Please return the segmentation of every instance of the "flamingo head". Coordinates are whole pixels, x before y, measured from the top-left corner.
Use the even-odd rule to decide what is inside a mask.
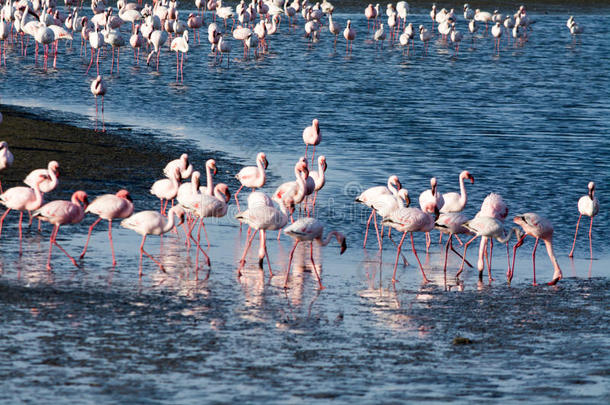
[[[408,190],[404,188],[401,188],[398,192],[397,194],[399,198],[403,199],[405,202],[405,206],[408,207],[410,206],[411,201],[409,195]]]
[[[170,209],[170,213],[168,216],[172,213],[178,217],[178,223],[175,225],[177,226],[181,225],[184,222],[185,218],[185,211],[184,209],[180,204],[176,205]]]
[[[400,180],[399,182],[398,176],[394,175],[393,175],[388,179],[388,183],[394,185],[399,191],[402,187]]]
[[[0,143],[0,150],[2,150],[8,147],[8,146],[7,142],[3,141],[1,142]]]
[[[592,181],[588,183],[588,187],[589,193],[588,193],[590,198],[593,199],[595,188],[595,182],[592,182]]]
[[[56,161],[50,161],[48,165],[48,170],[53,172],[57,178],[58,176],[59,178],[59,163]]]
[[[346,26],[347,24],[347,28],[351,28],[351,20],[348,20]]]
[[[460,177],[464,179],[467,179],[471,181],[471,184],[474,184],[474,177],[466,170],[462,172],[461,171]]]
[[[184,153],[183,153],[180,158],[181,162],[182,160],[183,168],[186,169],[189,165],[189,161],[188,154]]]
[[[37,176],[34,182],[35,185],[39,185],[43,182],[49,180],[50,180],[50,178],[49,176],[44,174],[41,174]]]
[[[470,7],[468,3],[465,3],[463,7],[464,11],[465,11]]]
[[[224,196],[225,203],[229,202],[231,198],[231,194],[229,190],[228,185],[224,183],[220,183],[215,186],[215,193],[218,193]]]
[[[424,29],[424,26],[422,25],[419,26],[419,30],[420,34]]]
[[[128,190],[122,189],[115,194],[117,197],[125,199],[129,201],[129,202],[133,202],[133,201]]]
[[[326,159],[324,155],[320,155],[318,159],[318,164],[324,173],[326,171],[327,167]]]
[[[79,191],[74,192],[72,196],[72,202],[76,204],[79,202],[83,204],[83,205],[85,209],[89,205],[88,196],[86,192],[84,191],[79,190]]]
[[[209,159],[206,163],[206,167],[212,170],[213,170],[213,174],[216,175],[217,173],[216,161],[213,159]]]
[[[263,164],[265,169],[267,169],[268,165],[268,161],[267,161],[265,153],[261,152],[257,155],[257,161],[259,161]]]
[[[191,182],[194,183],[199,189],[200,184],[200,180],[201,174],[199,171],[193,171],[191,175]]]
[[[304,173],[306,178],[309,177],[309,170],[306,161],[300,160],[297,164],[296,166],[297,170],[303,173]]]
[[[432,193],[432,195],[436,195],[437,181],[438,180],[434,177],[432,178],[431,178],[430,182]]]
[[[174,178],[179,182],[181,182],[182,177],[181,175],[181,171],[180,167],[176,166],[173,173],[173,178]]]

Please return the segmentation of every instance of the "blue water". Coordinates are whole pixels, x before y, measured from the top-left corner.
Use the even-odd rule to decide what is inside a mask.
[[[352,20],[358,35],[351,56],[346,56],[342,37],[334,51],[328,31],[311,47],[302,36],[302,21],[293,33],[284,28],[270,39],[270,53],[256,60],[241,61],[241,45],[234,41],[230,67],[214,65],[207,43],[193,44],[184,67],[184,83],[175,83],[175,55],[164,50],[159,73],[133,62],[131,49],[122,51],[120,75],[109,76],[109,57],[101,65],[108,88],[105,117],[111,128],[131,127],[160,143],[187,142],[198,161],[219,155],[233,163],[220,168],[218,179],[237,189],[233,176],[240,166],[253,164],[256,153],[264,150],[270,163],[267,191],[292,178],[293,163],[303,154],[302,129],[318,117],[324,139],[316,150],[328,158],[327,184],[319,196],[319,219],[346,234],[350,248],[342,257],[334,245],[316,253],[327,289],[318,294],[305,250],[297,250],[294,285],[287,293],[281,288],[290,244],[270,241],[270,255],[277,278],[262,277],[251,254],[245,277],[237,281],[234,271],[245,237],[230,218],[210,225],[212,270],[208,281],[196,280],[193,258],[175,238],[166,238],[162,248],[169,275],[158,273],[153,263],[145,262],[145,277],[137,279],[139,238],[126,230],[115,230],[118,268],[109,267],[106,234],[101,230],[92,237],[91,257],[77,270],[56,252],[54,272],[44,270],[48,235],[28,234],[22,259],[14,254],[16,244],[3,236],[0,285],[0,370],[3,402],[51,400],[165,402],[306,402],[481,401],[608,402],[609,347],[608,266],[608,212],[603,208],[610,178],[609,41],[609,13],[589,8],[546,9],[533,4],[530,15],[537,20],[524,47],[508,46],[504,37],[499,56],[494,54],[492,38],[479,35],[474,45],[466,35],[458,56],[436,36],[426,56],[417,40],[415,53],[408,57],[396,46],[375,51],[360,8],[336,9],[335,21]],[[458,191],[457,175],[466,168],[475,176],[465,213],[473,215],[488,192],[501,193],[513,214],[534,211],[549,217],[555,227],[554,244],[565,279],[556,287],[531,287],[531,240],[520,250],[513,285],[506,286],[503,249],[494,253],[494,283],[478,283],[475,272],[467,270],[461,285],[451,276],[460,262],[450,260],[450,275],[444,280],[441,249],[434,244],[430,255],[420,254],[432,282],[424,286],[409,247],[404,249],[411,265],[400,268],[395,289],[389,281],[396,249],[388,242],[380,258],[373,240],[368,250],[361,250],[366,211],[353,204],[353,197],[367,187],[384,184],[388,176],[397,173],[414,202],[435,175],[441,192]],[[94,74],[84,75],[89,58],[80,58],[77,40],[69,50],[61,43],[57,68],[45,72],[13,47],[0,71],[1,103],[40,110],[48,118],[93,128],[95,111],[89,86]],[[602,206],[593,230],[595,260],[589,261],[588,242],[582,227],[574,261],[567,258],[578,213],[575,203],[593,180]],[[86,226],[62,229],[62,245],[72,253],[81,248]],[[537,250],[537,279],[549,280],[553,272],[544,249]],[[78,186],[78,173],[65,173],[55,197],[64,198]],[[586,34],[573,41],[565,25],[569,11],[586,29]],[[415,9],[408,21],[429,26],[427,6]],[[139,208],[157,206],[153,196],[138,195]],[[472,345],[452,345],[458,335],[472,339]],[[163,166],[144,174],[152,183]],[[150,239],[150,251],[159,253],[159,241]],[[416,246],[423,251],[423,235],[416,235]],[[458,28],[465,34],[468,28],[459,16]],[[114,191],[100,186],[91,195]],[[16,232],[13,222],[7,226],[7,237]]]

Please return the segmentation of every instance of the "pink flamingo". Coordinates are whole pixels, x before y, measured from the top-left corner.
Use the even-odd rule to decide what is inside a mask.
[[[180,169],[180,176],[182,180],[189,178],[193,172],[193,167],[189,160],[188,154],[183,153],[180,158],[171,161],[164,167],[163,172],[166,177],[171,178],[174,174],[176,166]]]
[[[313,165],[315,154],[315,146],[319,144],[322,140],[321,133],[319,126],[319,122],[318,119],[313,119],[311,126],[306,127],[303,131],[303,140],[306,145],[305,154],[305,158],[307,158],[307,150],[309,145],[313,145],[313,151],[311,160],[311,164]]]
[[[112,223],[113,219],[121,219],[126,218],[132,215],[134,209],[132,200],[127,190],[122,189],[115,194],[106,194],[98,197],[86,208],[85,213],[93,213],[99,217],[89,228],[87,239],[80,257],[80,260],[85,256],[90,238],[93,229],[103,218],[109,221],[108,236],[112,254],[112,265],[115,266],[116,262],[112,237]]]
[[[343,35],[346,40],[346,54],[351,53],[353,45],[353,41],[355,40],[356,34],[355,30],[351,27],[351,20],[347,20],[346,27],[343,32]]]
[[[422,273],[424,282],[429,282],[419,259],[414,245],[413,236],[413,232],[429,232],[434,229],[435,221],[438,217],[438,209],[435,210],[434,216],[423,211],[417,208],[410,208],[402,208],[394,211],[382,221],[382,224],[390,226],[403,233],[401,240],[397,248],[397,252],[392,281],[396,283],[396,273],[398,262],[400,256],[401,248],[407,233],[410,233],[411,242],[412,246],[412,250],[417,260]]]
[[[444,202],[441,208],[439,208],[441,213],[462,212],[467,202],[467,194],[465,185],[464,180],[466,179],[470,180],[473,185],[474,183],[474,177],[467,171],[462,171],[459,177],[460,193],[454,192],[444,193],[442,196]]]
[[[118,29],[108,29],[109,25],[107,23],[107,29],[108,31],[105,37],[105,42],[112,46],[112,54],[111,69],[110,73],[112,76],[114,60],[115,48],[117,49],[117,76],[120,71],[120,48],[125,45],[125,40]]]
[[[301,204],[305,197],[306,179],[308,176],[308,170],[306,161],[302,160],[299,160],[294,167],[294,173],[297,181],[286,182],[280,185],[274,192],[271,199],[280,205],[284,205],[286,207],[290,204],[296,205]],[[253,196],[252,192],[248,198],[248,206],[251,207],[251,197],[254,202],[260,202],[257,195]],[[281,233],[278,231],[278,240],[279,240]],[[272,202],[266,205],[272,205]]]
[[[377,186],[369,188],[356,197],[355,201],[371,208],[371,213],[367,221],[363,246],[365,249],[368,236],[368,232],[371,220],[374,219],[374,223],[377,235],[379,246],[381,246],[381,242],[377,225],[376,212],[372,206],[374,201],[378,200],[380,195],[387,194],[398,196],[398,190],[402,188],[400,181],[396,175],[391,175],[388,179],[387,186]]]
[[[176,198],[180,184],[181,179],[180,174],[180,168],[175,166],[172,178],[159,179],[153,184],[150,190],[150,193],[156,196],[160,199],[161,205],[160,213],[163,215],[165,214],[168,202]]]
[[[93,32],[92,30],[88,35],[88,40],[90,45],[91,51],[91,59],[89,65],[85,74],[87,74],[93,63],[94,57],[94,52],[96,55],[96,61],[97,75],[99,75],[99,55],[100,49],[104,44],[104,40],[103,36],[101,32],[99,32],[99,27],[96,22]]]
[[[367,31],[370,31],[370,23],[372,19],[374,23],[373,29],[374,27],[375,29],[375,20],[377,16],[377,12],[375,8],[374,8],[372,4],[370,4],[364,9],[364,14],[367,20]]]
[[[589,216],[591,219],[590,221],[589,238],[591,260],[593,258],[592,243],[592,233],[593,217],[597,215],[599,211],[599,204],[598,200],[595,196],[595,182],[589,182],[588,187],[588,194],[581,197],[578,202],[579,218],[577,222],[573,245],[568,257],[573,257],[576,239],[578,231],[579,223],[583,215]]]
[[[441,236],[444,233],[450,235],[445,247],[445,251],[444,272],[446,272],[448,257],[448,251],[450,249],[461,258],[464,258],[453,248],[452,241],[453,235],[464,234],[468,234],[471,232],[463,225],[469,220],[464,214],[457,212],[453,212],[451,213],[442,213],[436,221],[435,228],[441,232]],[[466,260],[466,264],[470,267],[473,266]]]
[[[504,222],[509,212],[508,207],[501,196],[496,193],[490,193],[486,197],[481,205],[480,210],[476,215],[479,216],[495,218],[501,222]],[[482,236],[479,249],[479,267],[483,261],[486,254],[490,263],[492,259],[494,238],[489,238],[486,236]],[[508,257],[508,243],[506,242],[507,252]]]
[[[7,142],[1,140],[0,145],[0,171],[4,170],[13,165],[14,157],[10,150],[9,150]],[[0,193],[2,193],[2,189],[1,180],[0,181]],[[2,121],[2,117],[0,114],[0,124]]]
[[[1,235],[3,223],[6,217],[11,210],[20,210],[19,228],[20,254],[21,256],[22,225],[23,211],[30,211],[38,209],[42,204],[43,200],[43,196],[40,190],[40,184],[47,179],[47,175],[39,174],[33,182],[34,188],[20,186],[10,188],[0,195],[0,203],[4,205],[7,209],[0,219],[0,235]]]
[[[238,196],[239,193],[244,186],[254,189],[263,187],[266,180],[265,170],[268,166],[268,162],[264,153],[258,153],[256,158],[257,166],[249,166],[242,168],[238,174],[234,177],[242,184],[235,194],[235,198],[238,209],[240,211]]]
[[[189,48],[188,41],[188,32],[186,29],[181,37],[177,37],[173,39],[170,46],[171,50],[176,52],[177,67],[176,80],[178,82],[178,72],[180,72],[180,81],[183,82],[183,70],[184,54],[188,52]],[[179,62],[179,53],[181,54],[180,64]]]
[[[507,234],[504,229],[501,221],[494,217],[484,216],[479,213],[473,219],[462,224],[462,226],[466,228],[471,232],[475,234],[470,240],[465,243],[464,248],[464,252],[462,258],[462,263],[456,275],[458,278],[463,270],[467,249],[470,244],[478,237],[489,239],[496,239],[502,243],[507,243],[508,272],[511,271],[508,242],[514,231],[518,239],[520,235],[518,228],[514,228]],[[478,267],[480,281],[482,279],[482,275],[485,265],[484,258],[487,257],[488,275],[489,280],[492,281],[491,270],[491,254],[487,254],[486,243],[481,242],[479,253]]]
[[[139,212],[121,221],[121,226],[134,231],[143,236],[140,247],[139,268],[139,276],[143,276],[142,269],[142,264],[143,254],[145,254],[158,265],[161,271],[165,272],[164,266],[150,254],[144,250],[144,246],[147,235],[161,235],[171,231],[174,227],[184,223],[185,212],[182,206],[176,205],[169,210],[167,218],[158,212],[150,210]],[[174,216],[178,217],[178,222],[175,223]]]
[[[98,115],[98,106],[97,97],[101,95],[102,103],[101,101],[102,124],[102,132],[105,132],[104,107],[104,97],[107,90],[106,85],[101,76],[98,75],[96,79],[92,81],[91,86],[91,91],[94,96],[95,100],[96,110],[96,126],[95,130],[97,131]]]
[[[196,15],[192,13],[190,13],[188,17],[187,22],[188,27],[192,29],[193,31],[193,36],[194,40],[197,40],[197,43],[200,43],[199,29],[203,26],[203,17],[199,15]]]
[[[51,234],[50,241],[50,245],[47,264],[47,270],[51,270],[51,257],[53,245],[56,245],[70,260],[74,265],[78,267],[76,261],[57,243],[56,238],[61,225],[70,224],[75,224],[81,222],[85,214],[84,210],[88,204],[87,194],[83,191],[78,190],[72,194],[71,201],[57,200],[49,202],[33,212],[33,217],[37,217],[54,225],[54,229]]]
[[[273,275],[266,247],[266,230],[278,230],[284,227],[288,222],[288,214],[291,215],[294,210],[294,204],[289,202],[287,208],[285,204],[280,204],[278,209],[269,205],[257,204],[236,215],[236,219],[245,223],[255,230],[247,241],[238,269],[238,277],[241,277],[241,270],[245,263],[247,253],[257,232],[260,232],[260,240],[258,256],[259,260],[259,267],[263,269],[263,261],[266,256],[268,265],[270,276],[274,276]]]
[[[309,172],[309,178],[313,179],[315,185],[314,190],[314,197],[312,205],[312,210],[315,210],[315,207],[317,196],[318,191],[324,187],[325,183],[325,172],[327,168],[326,158],[322,154],[318,158],[318,171],[313,171]]]
[[[437,179],[434,177],[430,179],[431,189],[425,191],[420,194],[419,198],[419,202],[421,210],[427,213],[431,214],[442,209],[444,205],[444,200],[443,195],[440,194],[437,189]],[[426,250],[427,252],[430,245],[430,236],[428,231],[426,234]]]
[[[521,246],[526,236],[529,235],[537,239],[536,240],[532,254],[533,268],[533,284],[536,285],[535,260],[535,254],[540,238],[544,241],[549,257],[554,268],[553,278],[547,285],[555,285],[562,277],[562,272],[553,251],[552,243],[553,227],[549,220],[535,213],[525,213],[514,217],[513,221],[517,224],[521,226],[525,233],[514,246],[513,251],[513,265],[510,271],[509,277],[509,283],[512,279],[514,270],[514,265],[517,248]]]
[[[299,242],[310,241],[310,257],[319,285],[319,289],[322,290],[325,288],[322,284],[320,275],[317,269],[313,256],[313,240],[317,241],[321,246],[327,246],[334,237],[340,245],[340,254],[343,254],[347,248],[345,237],[343,234],[337,231],[330,231],[324,239],[323,234],[323,224],[319,220],[312,218],[301,218],[284,229],[284,233],[295,239],[295,242],[289,256],[288,266],[285,279],[284,288],[287,288],[293,256]]]
[[[28,174],[24,180],[25,184],[33,188],[35,183],[41,175],[46,177],[39,186],[42,193],[48,193],[54,190],[58,184],[59,170],[59,166],[58,162],[53,160],[48,163],[47,169],[37,169],[32,171]]]
[[[136,64],[139,64],[139,56],[140,50],[144,44],[144,38],[140,31],[141,25],[139,24],[135,26],[135,30],[133,34],[131,36],[129,41],[130,45],[134,50],[134,58],[136,62]]]

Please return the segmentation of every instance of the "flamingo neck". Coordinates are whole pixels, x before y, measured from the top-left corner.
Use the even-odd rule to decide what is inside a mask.
[[[464,208],[467,202],[467,193],[464,180],[464,177],[460,176],[459,178],[460,190],[460,198],[459,202],[462,209]]]
[[[342,235],[337,231],[332,231],[328,233],[321,243],[323,247],[324,246],[328,245],[333,238],[333,237],[336,238],[337,242],[341,244],[341,240],[340,239]]]
[[[211,169],[207,164],[206,166],[206,170],[207,194],[211,196],[214,195],[213,184],[213,177]]]
[[[303,200],[305,195],[306,181],[306,177],[305,173],[300,171],[297,169],[295,169],[296,180],[297,184],[297,192],[294,197],[294,201],[295,203],[299,203]]]
[[[397,196],[398,191],[396,187],[394,185],[389,179],[388,182],[387,187],[391,193],[395,196]]]
[[[166,233],[172,230],[172,229],[175,225],[175,222],[174,217],[176,214],[174,210],[170,209],[168,216],[162,230],[163,232],[161,233]]]

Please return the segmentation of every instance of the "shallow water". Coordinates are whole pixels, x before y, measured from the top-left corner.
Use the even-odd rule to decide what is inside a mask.
[[[524,48],[503,43],[500,56],[494,56],[490,37],[479,37],[473,46],[467,34],[458,58],[436,38],[425,57],[418,41],[415,54],[408,57],[397,47],[376,51],[366,36],[366,23],[359,9],[337,10],[335,19],[342,24],[351,17],[358,34],[352,55],[346,58],[342,40],[334,52],[328,32],[310,49],[299,31],[288,33],[285,26],[270,42],[271,53],[257,61],[240,62],[241,48],[234,42],[230,68],[213,66],[207,43],[192,47],[184,69],[185,84],[175,84],[175,56],[164,52],[159,74],[144,66],[134,67],[130,49],[122,52],[121,75],[109,77],[109,58],[102,63],[109,89],[105,117],[122,137],[134,132],[165,145],[180,140],[197,162],[214,156],[223,161],[217,180],[237,187],[232,175],[262,150],[270,161],[267,191],[292,178],[292,166],[303,151],[301,132],[315,116],[321,121],[323,140],[317,151],[328,158],[327,184],[319,197],[319,218],[346,233],[350,249],[341,257],[335,245],[315,252],[327,289],[317,293],[306,249],[297,250],[290,291],[281,289],[290,243],[269,241],[274,278],[261,275],[252,253],[244,277],[238,281],[234,271],[245,237],[232,220],[210,221],[212,271],[205,282],[206,271],[194,272],[194,253],[173,237],[164,238],[162,249],[167,276],[145,261],[143,279],[137,277],[139,237],[119,228],[113,232],[119,265],[111,269],[105,227],[94,233],[87,258],[78,270],[55,251],[53,273],[44,270],[49,232],[26,232],[23,257],[17,257],[15,217],[7,221],[2,237],[0,292],[2,400],[48,400],[173,402],[257,400],[261,402],[422,400],[467,402],[499,399],[553,402],[608,402],[609,296],[608,213],[603,209],[610,173],[608,90],[608,12],[594,18],[590,8],[561,8],[531,14],[538,20]],[[432,175],[438,177],[441,192],[456,191],[459,172],[467,168],[477,180],[469,188],[468,216],[474,214],[485,195],[492,191],[502,194],[514,214],[531,210],[548,216],[555,226],[555,249],[566,278],[557,287],[531,286],[531,240],[519,252],[513,286],[505,285],[505,259],[501,247],[494,252],[494,283],[479,283],[474,271],[468,269],[459,285],[452,276],[459,263],[452,256],[446,280],[442,272],[442,255],[437,244],[426,258],[421,234],[415,240],[432,283],[423,286],[414,256],[404,247],[410,266],[400,267],[395,290],[390,281],[395,249],[388,241],[380,258],[374,240],[362,251],[362,234],[367,212],[351,202],[366,187],[385,183],[389,174],[398,174],[414,202]],[[0,67],[0,94],[3,104],[32,108],[49,118],[92,128],[95,111],[84,72],[88,61],[80,58],[77,41],[71,51],[61,47],[58,69],[47,72],[9,50],[8,68]],[[577,215],[576,202],[594,179],[602,206],[593,230],[595,260],[590,262],[585,228],[581,228],[574,261],[567,259]],[[61,229],[59,241],[72,254],[80,250],[87,228],[75,226]],[[160,175],[160,167],[130,173],[134,189],[143,190]],[[569,11],[586,27],[586,36],[574,42],[564,26]],[[550,280],[552,270],[543,247],[537,254],[537,281]],[[80,185],[74,172],[50,198],[65,198]],[[91,195],[115,191],[100,181],[82,179]],[[136,209],[157,207],[153,196],[138,194]],[[410,21],[429,25],[426,9],[415,9]],[[158,238],[146,242],[150,252],[159,254]],[[459,336],[470,338],[473,344],[451,344]]]

